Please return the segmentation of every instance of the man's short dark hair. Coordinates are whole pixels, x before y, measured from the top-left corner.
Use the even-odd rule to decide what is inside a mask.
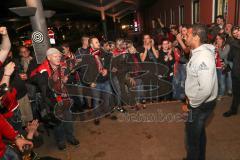
[[[189,28],[190,25],[188,24],[182,24],[182,28]]]
[[[219,15],[215,18],[218,19],[219,18],[223,20],[224,22],[225,20],[223,15]]]
[[[60,45],[63,47],[70,48],[70,46],[69,42],[64,42]]]
[[[29,52],[30,50],[27,46],[21,45],[23,46],[18,47],[19,51],[23,48],[27,49]]]
[[[148,33],[144,33],[143,35],[143,39],[145,36],[149,36],[151,38],[153,37],[149,34]]]
[[[89,38],[89,36],[87,35],[82,35],[81,40],[81,42],[83,42],[83,38]]]
[[[163,42],[167,41],[169,44],[169,39],[167,38],[163,38],[161,44],[163,44]]]
[[[201,44],[202,43],[206,43],[208,39],[207,36],[207,27],[205,25],[199,24],[195,24],[190,27],[188,28],[192,28],[192,32],[193,36],[197,36],[195,35],[199,36]]]
[[[170,30],[173,30],[178,31],[178,26],[175,25],[171,27]]]
[[[231,32],[232,33],[236,30],[240,30],[240,27],[236,25],[237,26],[233,26]]]

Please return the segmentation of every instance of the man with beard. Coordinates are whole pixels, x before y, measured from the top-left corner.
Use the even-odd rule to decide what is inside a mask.
[[[205,44],[207,40],[207,35],[206,28],[201,25],[194,25],[188,29],[186,43],[191,48],[192,56],[187,65],[187,76],[185,86],[185,90],[188,101],[188,105],[182,108],[189,113],[189,120],[185,123],[186,129],[187,160],[205,160],[206,144],[206,136],[205,129],[207,120],[213,111],[216,104],[216,100],[218,92],[218,85],[216,69],[215,62],[214,46],[209,44]]]
[[[96,64],[98,72],[98,74],[96,78],[96,82],[92,83],[90,87],[94,88],[92,93],[94,98],[93,100],[93,104],[95,117],[95,122],[94,120],[95,125],[99,125],[100,121],[99,122],[99,118],[105,115],[110,113],[112,109],[110,104],[110,100],[112,93],[111,84],[110,86],[109,77],[109,70],[111,57],[110,55],[100,51],[100,45],[99,40],[95,37],[93,37],[89,39],[90,49],[90,54],[94,57]],[[100,97],[102,101],[103,99],[103,104],[100,105],[99,100]],[[103,113],[100,112],[103,111]]]

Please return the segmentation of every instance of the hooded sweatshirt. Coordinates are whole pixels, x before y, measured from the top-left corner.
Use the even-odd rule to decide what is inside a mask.
[[[218,86],[216,70],[215,55],[215,47],[212,45],[208,44],[204,44],[199,47],[193,50],[192,51],[192,56],[190,60],[187,65],[187,76],[185,84],[185,91],[190,103],[191,107],[196,108],[200,106],[202,104],[216,99],[218,90]]]

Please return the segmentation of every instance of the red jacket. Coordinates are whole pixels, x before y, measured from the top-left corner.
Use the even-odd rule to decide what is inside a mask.
[[[5,152],[6,148],[6,147],[2,140],[2,137],[6,138],[10,140],[14,141],[14,140],[17,135],[17,133],[13,128],[6,120],[5,118],[8,118],[12,116],[14,110],[17,108],[18,104],[17,100],[16,99],[16,89],[14,89],[10,92],[7,92],[6,95],[2,98],[1,102],[4,107],[8,107],[8,110],[9,112],[2,115],[0,113],[0,158],[2,158]],[[2,66],[2,62],[0,60],[0,67]]]
[[[13,116],[13,113],[14,111],[18,106],[19,105],[16,97],[17,93],[17,91],[14,87],[11,91],[9,91],[2,97],[1,102],[2,106],[7,108],[7,110],[8,112],[3,114],[4,118],[9,118]],[[1,61],[0,62],[0,67],[2,67],[2,65],[3,65]]]
[[[215,51],[215,54],[216,66],[217,69],[222,69],[221,59],[219,53],[219,51]]]
[[[0,158],[2,158],[4,154],[6,149],[6,145],[3,143],[2,138],[3,137],[8,139],[9,140],[14,141],[14,140],[17,135],[17,133],[13,128],[6,120],[1,114],[0,116]]]
[[[8,110],[8,112],[3,114],[4,118],[9,118],[13,116],[14,109],[15,110],[18,106],[19,104],[16,97],[17,92],[15,88],[14,88],[10,91],[9,91],[2,97],[1,102],[2,106],[6,107]]]
[[[54,78],[56,76],[60,76],[57,74],[53,74],[53,72],[50,65],[49,61],[46,58],[46,61],[45,59],[41,65],[40,65],[30,73],[30,78],[31,78],[39,74],[42,74],[43,72],[47,72],[48,76],[49,77],[45,77],[48,79],[50,77]],[[54,102],[58,102],[62,101],[62,99],[61,95],[57,95],[59,96],[55,97],[55,99],[49,99]],[[61,63],[61,67],[66,67],[66,63],[62,62]],[[58,84],[60,83],[55,83]],[[59,88],[61,87],[56,87]],[[58,91],[61,92],[63,91]]]
[[[31,78],[39,73],[47,72],[49,77],[50,75],[51,77],[51,71],[49,63],[49,62],[46,58],[46,61],[45,59],[41,65],[40,65],[35,69],[31,72],[30,77]]]
[[[40,65],[30,73],[30,78],[31,78],[38,74],[39,73],[47,72],[48,73],[48,77],[52,76],[52,68],[51,70],[49,62],[46,58],[46,61],[45,59],[41,65]],[[61,67],[66,67],[66,63],[65,62],[61,62]]]

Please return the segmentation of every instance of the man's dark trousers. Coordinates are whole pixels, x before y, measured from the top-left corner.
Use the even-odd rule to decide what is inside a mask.
[[[213,111],[216,105],[216,100],[208,102],[202,104],[198,107],[197,108],[193,108],[190,106],[189,105],[190,110],[188,118],[188,120],[185,124],[186,128],[187,151],[187,160],[205,160],[206,144],[206,134],[205,129],[207,120]]]

